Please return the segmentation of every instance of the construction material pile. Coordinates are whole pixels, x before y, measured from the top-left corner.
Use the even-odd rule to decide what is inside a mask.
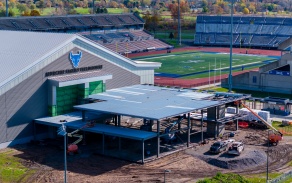
[[[254,115],[246,108],[242,108],[240,109],[239,110],[239,114],[243,115],[245,116],[240,119],[246,121],[251,121],[255,120],[256,121],[260,121],[260,119]],[[271,119],[270,121],[270,113],[269,111],[265,111],[257,110],[253,109],[253,111],[266,121],[270,123]],[[226,110],[227,113],[235,114],[236,112],[236,108],[234,107],[227,107]]]
[[[236,108],[234,107],[227,107],[226,110],[226,112],[232,114],[236,114]]]

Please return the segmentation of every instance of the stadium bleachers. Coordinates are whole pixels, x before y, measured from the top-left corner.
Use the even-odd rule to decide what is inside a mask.
[[[78,15],[56,16],[52,16],[28,17],[16,17],[18,18],[10,17],[4,17],[0,19],[0,28],[6,30],[26,30],[31,31],[29,30],[54,31],[64,31],[64,29],[68,30],[73,30],[82,28],[86,29],[93,28],[101,28],[117,26],[129,25],[133,25],[134,27],[138,27],[138,29],[143,29],[144,22],[140,18],[133,14],[96,14],[92,15]],[[36,26],[30,23],[32,19]]]
[[[96,34],[83,34],[83,36],[97,43],[101,44],[107,48],[122,54],[135,52],[139,52],[153,50],[160,50],[165,49],[172,48],[171,46],[159,40],[155,39],[150,35],[143,31],[134,31],[132,32],[118,32],[114,33]],[[135,39],[134,37],[139,37],[139,39]],[[134,39],[133,39],[129,39],[133,37]],[[148,38],[151,37],[151,39]]]
[[[144,25],[144,21],[138,16],[134,14],[129,13],[125,14],[104,14],[82,15],[51,16],[27,17],[19,17],[15,18],[11,17],[5,17],[0,19],[0,29],[3,30],[28,31],[39,31],[77,33],[85,37],[114,51],[117,51],[122,54],[133,52],[148,51],[152,49],[158,50],[172,48],[172,46],[153,38],[153,36],[143,31]]]
[[[241,16],[234,16],[233,21],[233,42],[234,46],[246,46],[253,47],[268,48],[275,49],[281,43],[292,36],[292,18],[284,17],[263,17]],[[230,16],[206,16],[200,15],[197,17],[196,32],[194,43],[195,45],[199,45],[224,46],[230,45],[230,32],[231,20]]]

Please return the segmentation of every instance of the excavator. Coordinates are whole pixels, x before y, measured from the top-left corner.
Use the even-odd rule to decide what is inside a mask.
[[[78,129],[73,131],[69,133],[67,133],[68,137],[74,137],[79,139],[76,140],[72,143],[67,146],[67,153],[70,154],[75,154],[79,152],[78,149],[78,148],[77,144],[81,142],[83,139],[83,135],[77,133],[80,131],[85,128],[89,128],[94,126],[94,121],[90,121],[88,122],[87,123],[87,124]]]
[[[268,138],[269,138],[269,139],[268,143],[274,145],[274,146],[278,145],[279,141],[283,139],[283,134],[279,131],[266,121],[260,116],[256,113],[250,108],[246,105],[240,100],[238,101],[235,102],[236,106],[237,104],[241,105],[247,109],[263,123],[269,128],[273,130],[273,133],[270,134]]]

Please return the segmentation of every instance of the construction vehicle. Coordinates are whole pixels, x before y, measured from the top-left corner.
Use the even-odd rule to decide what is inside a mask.
[[[69,133],[67,133],[68,138],[69,137],[73,137],[78,138],[78,139],[74,141],[75,142],[69,144],[67,147],[67,153],[70,154],[75,154],[79,152],[77,144],[81,142],[83,139],[83,135],[77,133],[80,131],[85,128],[93,127],[94,126],[94,122],[93,121],[89,121],[88,123],[87,121],[87,124],[78,129],[73,131]]]
[[[283,134],[279,131],[266,121],[260,116],[251,109],[241,101],[240,100],[235,102],[236,106],[237,104],[241,105],[240,104],[247,109],[255,116],[264,124],[269,128],[272,129],[273,133],[269,134],[269,135],[268,139],[269,137],[268,143],[273,145],[277,145],[279,142],[279,141],[283,139]]]
[[[184,118],[184,116],[180,116],[179,118],[178,116],[178,120],[176,120],[172,123],[171,124],[171,125],[166,128],[165,127],[164,133],[168,135],[162,136],[162,138],[166,143],[167,143],[171,142],[176,139],[176,133],[174,132],[172,132],[175,126],[180,124],[181,122]]]

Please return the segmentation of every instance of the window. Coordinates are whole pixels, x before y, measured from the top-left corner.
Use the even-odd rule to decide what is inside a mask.
[[[257,81],[257,77],[255,76],[253,76],[252,81],[254,83],[258,82]]]

